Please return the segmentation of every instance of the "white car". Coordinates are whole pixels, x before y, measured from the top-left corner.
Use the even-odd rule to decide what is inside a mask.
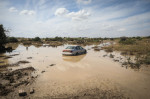
[[[73,55],[86,54],[87,50],[86,52],[86,49],[82,48],[81,46],[73,45],[74,46],[69,46],[64,49],[62,53],[64,55]]]

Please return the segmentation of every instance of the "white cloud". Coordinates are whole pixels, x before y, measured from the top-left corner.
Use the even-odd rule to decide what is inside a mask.
[[[65,8],[60,8],[56,10],[55,13],[56,16],[64,16],[72,19],[73,20],[80,20],[78,21],[83,20],[84,20],[88,18],[91,14],[88,12],[84,10],[80,10],[77,12],[70,12]]]
[[[20,15],[35,15],[35,11],[31,10],[22,10],[20,13]]]
[[[68,10],[65,8],[58,8],[55,12],[56,17],[57,16],[61,16],[64,15],[68,13]]]
[[[88,4],[92,2],[92,0],[77,0],[77,3],[81,4],[80,3],[84,4]]]
[[[67,17],[69,17],[73,19],[74,20],[82,20],[87,19],[90,15],[90,13],[84,10],[81,10],[77,12],[72,12],[67,14]]]
[[[8,11],[13,12],[17,12],[18,10],[14,7],[12,7],[8,9],[10,10]]]
[[[33,0],[33,5],[35,6],[30,7],[32,2],[30,0],[26,0],[31,2],[29,2],[29,3],[21,8],[18,8],[19,13],[12,13],[8,12],[8,9],[10,9],[10,4],[6,2],[8,1],[6,0],[0,0],[0,23],[4,25],[7,29],[7,27],[11,29],[10,34],[11,36],[26,37],[33,37],[37,36],[42,37],[68,36],[73,37],[105,37],[131,36],[149,35],[150,27],[149,29],[150,23],[150,12],[145,13],[141,14],[141,13],[134,15],[131,14],[137,11],[137,8],[133,8],[118,6],[120,5],[114,6],[112,6],[101,8],[94,7],[97,5],[89,6],[82,6],[82,7],[77,5],[78,9],[75,9],[74,5],[67,4],[65,1],[65,3],[57,2],[56,6],[52,2],[52,1],[56,1],[58,0],[53,0],[48,4],[47,0],[43,0],[39,3],[38,4],[36,0]],[[25,10],[19,11],[19,9],[29,9],[27,8],[31,8],[34,10]],[[65,8],[62,8],[58,10],[59,7],[66,7],[71,10],[70,11]],[[81,20],[79,21],[70,21],[70,19],[75,20]],[[34,15],[30,17],[25,16],[26,15]],[[81,3],[84,3],[80,0],[77,0]],[[107,3],[105,2],[100,2],[103,3]],[[98,6],[101,5],[100,3]],[[42,7],[45,6],[44,8]],[[13,8],[12,11],[14,10]],[[53,15],[55,14],[56,16]],[[55,17],[58,16],[60,17]],[[86,21],[81,21],[84,20]]]

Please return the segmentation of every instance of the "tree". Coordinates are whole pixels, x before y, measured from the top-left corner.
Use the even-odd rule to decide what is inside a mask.
[[[0,47],[4,46],[2,45],[6,43],[6,39],[7,39],[5,32],[6,31],[3,26],[4,25],[0,24]]]
[[[5,33],[6,31],[3,26],[4,25],[0,24],[0,52],[4,52],[5,50],[4,43],[5,45],[6,41],[7,38]]]
[[[32,40],[36,41],[40,41],[42,40],[38,37],[36,37]]]

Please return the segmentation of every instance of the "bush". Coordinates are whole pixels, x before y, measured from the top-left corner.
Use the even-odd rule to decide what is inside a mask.
[[[18,42],[18,39],[14,37],[8,37],[7,40],[7,42]]]
[[[120,37],[120,41],[126,41],[127,39],[127,37]]]
[[[38,37],[36,37],[32,40],[35,41],[40,41],[42,40]]]
[[[130,38],[126,39],[120,39],[119,43],[127,45],[134,44],[135,44],[135,40],[133,39],[128,39]]]
[[[60,37],[56,37],[52,40],[57,41],[63,41],[63,38]]]
[[[140,36],[136,37],[137,40],[142,40],[142,37],[138,37]]]
[[[145,64],[150,64],[150,55],[147,55],[143,61]]]

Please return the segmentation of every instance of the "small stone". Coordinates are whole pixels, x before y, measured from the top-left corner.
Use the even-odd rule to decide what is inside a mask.
[[[27,94],[24,90],[20,89],[19,92],[19,96],[26,96]]]
[[[53,66],[57,64],[52,64],[49,66]]]
[[[32,88],[30,88],[30,94],[33,94],[34,93],[34,89]]]
[[[40,72],[42,73],[46,72],[44,71]]]

